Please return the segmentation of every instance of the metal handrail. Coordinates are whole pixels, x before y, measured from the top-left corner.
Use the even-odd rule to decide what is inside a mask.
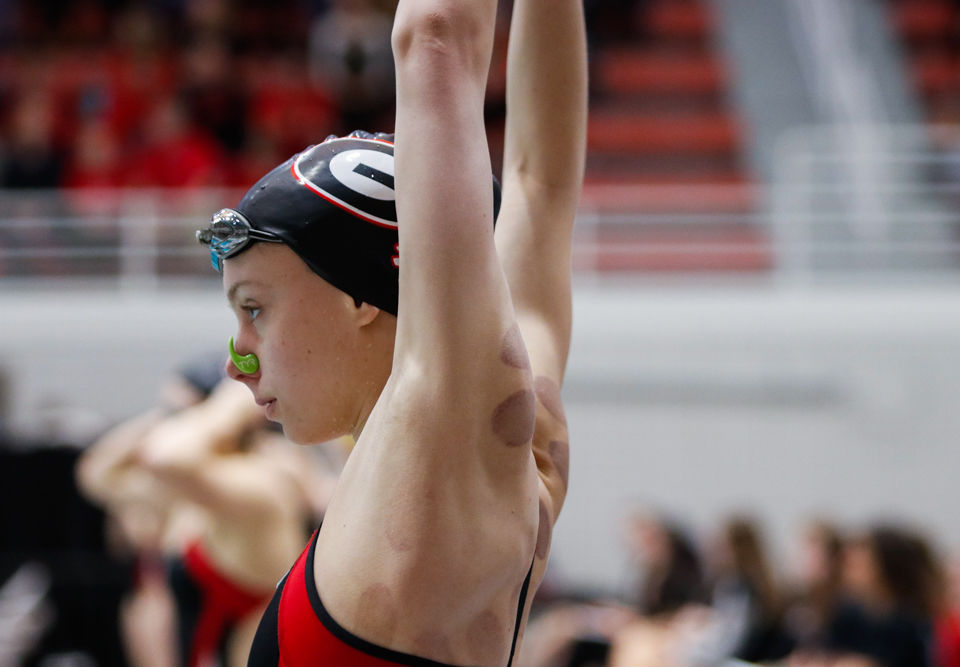
[[[583,193],[575,227],[574,268],[587,274],[611,272],[741,273],[769,275],[802,282],[823,273],[860,275],[881,272],[960,275],[960,145],[953,155],[933,149],[930,137],[960,136],[960,127],[815,126],[794,128],[777,145],[778,171],[773,183],[587,184]],[[233,189],[137,189],[32,191],[0,190],[0,279],[91,276],[152,282],[173,278],[209,278],[207,258],[194,240],[194,230],[203,225],[211,212],[239,199],[243,192]],[[839,151],[833,138],[848,131],[880,140],[852,142]],[[871,174],[901,177],[863,179],[850,165],[871,161]]]

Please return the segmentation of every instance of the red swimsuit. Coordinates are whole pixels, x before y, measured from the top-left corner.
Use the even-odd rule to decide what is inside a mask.
[[[235,625],[257,610],[270,598],[270,590],[255,591],[241,586],[220,572],[211,562],[200,542],[194,542],[188,546],[181,559],[172,570],[170,583],[177,601],[181,638],[182,661],[188,667],[211,664],[221,657],[225,642]]]
[[[292,667],[325,665],[351,667],[385,667],[402,666],[425,667],[454,667],[439,662],[380,647],[354,635],[338,624],[325,609],[317,591],[314,579],[313,556],[319,528],[301,555],[278,587],[277,591],[262,619],[252,646],[248,667]],[[529,571],[521,591],[510,659],[512,661],[530,580]]]

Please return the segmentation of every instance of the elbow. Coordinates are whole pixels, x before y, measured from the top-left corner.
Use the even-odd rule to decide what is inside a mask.
[[[92,463],[87,459],[82,457],[74,469],[74,478],[77,489],[82,495],[88,499],[98,503],[102,502],[106,494],[104,492],[107,485],[102,478],[104,476],[101,471]]]
[[[424,70],[435,73],[455,69],[465,68],[485,74],[490,50],[484,39],[485,34],[489,36],[486,41],[492,42],[495,14],[477,7],[477,3],[464,3],[457,0],[429,0],[419,3],[401,2],[396,15],[392,36],[392,45],[398,76],[413,67],[422,75]]]
[[[192,467],[188,461],[183,457],[171,455],[163,452],[147,452],[139,461],[140,466],[143,471],[157,479],[162,479],[172,477],[179,477],[189,472]]]

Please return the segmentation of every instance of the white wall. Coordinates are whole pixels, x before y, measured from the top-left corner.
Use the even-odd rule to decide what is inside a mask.
[[[728,511],[751,510],[768,522],[774,547],[786,559],[792,533],[806,517],[819,513],[854,523],[886,515],[907,518],[928,525],[947,546],[960,547],[957,472],[960,468],[960,416],[955,408],[960,394],[960,290],[853,288],[788,291],[763,285],[675,287],[586,283],[577,286],[575,335],[565,396],[573,446],[570,496],[555,535],[553,574],[577,585],[612,588],[624,580],[625,571],[618,531],[624,512],[635,503],[654,504],[706,530]],[[151,405],[168,371],[200,350],[224,346],[234,326],[216,282],[200,288],[135,291],[12,288],[0,282],[0,362],[14,384],[13,423],[34,428],[38,405],[57,401],[115,420]]]

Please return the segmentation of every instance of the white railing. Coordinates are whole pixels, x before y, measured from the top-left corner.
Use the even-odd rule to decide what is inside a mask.
[[[903,126],[851,124],[843,125],[799,127],[784,135],[775,149],[777,172],[770,190],[770,222],[778,275],[785,281],[801,282],[826,276],[888,277],[955,276],[960,268],[960,126]]]
[[[90,189],[86,190],[26,191],[0,190],[0,278],[44,279],[85,277],[113,279],[143,287],[167,278],[205,278],[210,276],[208,256],[195,241],[195,230],[206,225],[212,212],[239,199],[241,191],[220,189]]]
[[[579,274],[760,275],[800,284],[825,278],[911,279],[960,278],[960,127],[858,127],[806,127],[788,132],[777,146],[778,173],[770,186],[754,184],[588,185],[584,190],[575,233],[574,266]],[[172,279],[214,280],[206,253],[195,243],[194,230],[205,225],[212,212],[239,200],[241,190],[136,190],[32,191],[0,191],[0,279],[103,278],[139,288]],[[933,150],[935,143],[946,144],[945,136],[957,139],[955,153]]]

